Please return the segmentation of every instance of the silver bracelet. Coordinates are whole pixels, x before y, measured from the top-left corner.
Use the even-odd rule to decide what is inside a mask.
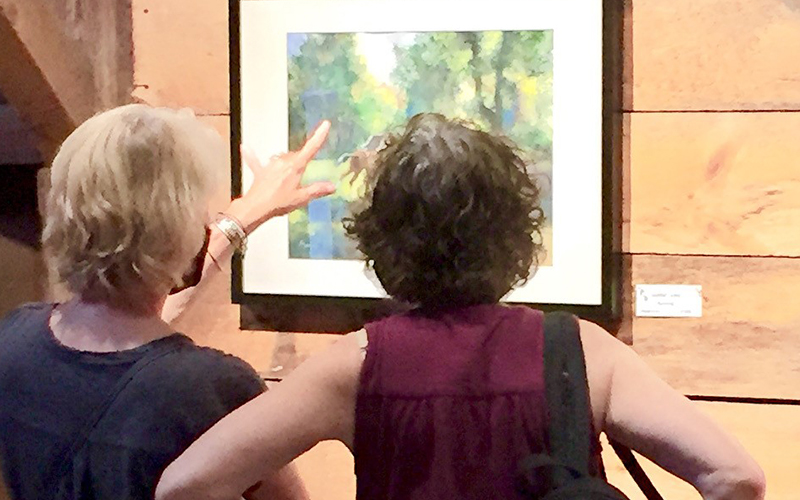
[[[229,215],[220,212],[215,219],[214,223],[217,227],[227,238],[237,251],[244,253],[247,246],[247,235],[241,223],[235,218]]]

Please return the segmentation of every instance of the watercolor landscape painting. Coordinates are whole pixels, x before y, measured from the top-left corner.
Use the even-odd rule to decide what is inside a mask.
[[[342,224],[350,203],[358,198],[366,175],[387,134],[400,129],[411,116],[420,112],[437,112],[449,117],[467,119],[485,130],[506,135],[521,148],[541,186],[547,222],[542,230],[547,253],[539,264],[546,266],[552,263],[552,233],[553,105],[553,32],[549,30],[529,31],[352,33],[287,33],[289,132],[289,149],[299,148],[308,134],[323,118],[332,121],[332,129],[326,145],[308,166],[305,181],[328,180],[337,184],[337,192],[289,215],[289,257],[295,259],[360,259],[355,244],[346,237]]]

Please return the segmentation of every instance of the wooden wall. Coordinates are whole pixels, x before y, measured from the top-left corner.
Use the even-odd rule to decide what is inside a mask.
[[[800,209],[800,0],[626,0],[625,81],[624,247],[626,268],[626,304],[622,338],[632,338],[634,348],[672,385],[690,395],[800,400],[800,227],[796,224]],[[226,135],[229,129],[227,33],[227,3],[222,0],[132,0],[135,96],[153,104],[191,108]],[[329,344],[330,336],[238,331],[238,310],[228,302],[229,284],[222,279],[207,291],[207,302],[183,321],[182,328],[201,342],[241,356],[265,374],[280,377],[307,356]],[[771,500],[796,498],[793,475],[800,463],[794,442],[800,441],[800,406],[733,403],[697,403],[739,437],[766,469]],[[703,285],[703,318],[694,319],[654,319],[633,317],[632,285],[641,283],[682,283]],[[353,498],[352,459],[339,444],[325,442],[298,461],[315,498]],[[670,499],[699,498],[690,487],[664,474],[656,474],[656,482]],[[629,491],[636,491],[610,457],[612,479]],[[224,205],[228,186],[220,186],[219,205]]]
[[[53,157],[59,145],[76,126],[94,114],[106,108],[129,102],[133,77],[130,2],[126,0],[111,2],[104,0],[0,0],[0,82],[4,95],[37,137],[39,150],[46,163]]]

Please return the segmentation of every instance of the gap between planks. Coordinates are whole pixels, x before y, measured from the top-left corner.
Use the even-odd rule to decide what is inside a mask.
[[[800,108],[773,109],[704,109],[682,110],[667,109],[663,110],[648,110],[622,109],[621,111],[626,114],[728,114],[747,113],[751,114],[758,113],[796,113],[800,112]]]
[[[625,257],[651,256],[658,257],[684,257],[715,258],[742,258],[765,259],[800,259],[800,255],[769,255],[747,254],[701,254],[679,253],[666,253],[648,252],[636,253],[624,252],[621,254]]]

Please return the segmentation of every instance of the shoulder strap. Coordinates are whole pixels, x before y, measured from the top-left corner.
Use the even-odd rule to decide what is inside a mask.
[[[564,311],[545,314],[544,325],[544,359],[547,399],[550,412],[550,423],[549,428],[551,452],[554,457],[571,468],[585,474],[589,473],[589,465],[592,461],[590,448],[591,410],[583,349],[580,337],[579,324],[574,316]],[[630,449],[615,441],[609,439],[611,446],[648,500],[664,500],[638,462]]]
[[[544,366],[547,398],[549,411],[549,433],[550,453],[557,460],[584,475],[589,475],[591,429],[589,400],[585,368],[578,324],[574,316],[564,312],[546,313],[544,320]]]
[[[104,400],[89,415],[80,431],[76,433],[70,444],[64,447],[57,460],[52,467],[54,474],[47,476],[53,478],[62,478],[69,463],[74,456],[85,444],[92,432],[96,428],[111,406],[132,380],[148,366],[154,362],[178,349],[179,345],[173,343],[166,346],[154,346],[137,361],[122,375],[117,383]],[[53,486],[55,494],[60,486],[60,481],[54,481]],[[52,498],[58,498],[54,494]]]
[[[620,459],[627,470],[643,493],[647,500],[663,500],[663,498],[639,463],[630,448],[628,448],[613,440],[609,439],[610,444]]]

